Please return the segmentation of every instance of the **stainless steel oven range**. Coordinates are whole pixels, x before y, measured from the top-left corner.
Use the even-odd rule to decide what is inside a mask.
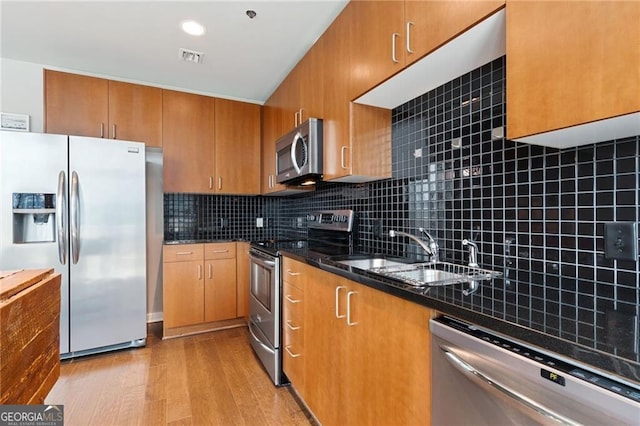
[[[282,302],[281,250],[306,250],[329,254],[351,254],[355,244],[355,213],[351,210],[314,211],[307,216],[308,236],[306,240],[273,240],[250,243],[250,269],[249,328],[251,345],[255,352],[276,386],[288,384],[288,380],[282,371],[282,322],[281,318]]]

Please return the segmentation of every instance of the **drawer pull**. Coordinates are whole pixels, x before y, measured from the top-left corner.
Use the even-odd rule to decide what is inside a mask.
[[[181,252],[174,253],[178,256],[187,255],[191,255],[194,253],[191,251],[183,251]]]
[[[226,249],[222,250],[214,250],[211,252],[216,253],[227,253],[230,251]]]
[[[301,302],[301,300],[295,299],[293,299],[290,295],[286,295],[285,297],[290,303],[294,303],[295,304]]]
[[[288,270],[286,271],[288,275],[293,276],[297,276],[302,274],[298,272],[293,272],[290,270]]]
[[[293,358],[296,358],[301,356],[303,354],[294,354],[290,349],[289,350],[290,346],[285,346],[285,349],[288,354]]]
[[[289,329],[293,330],[297,330],[301,328],[301,326],[298,326],[292,325],[291,321],[286,321],[286,324]]]

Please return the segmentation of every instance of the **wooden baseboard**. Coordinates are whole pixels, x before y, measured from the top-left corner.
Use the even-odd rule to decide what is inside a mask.
[[[186,336],[231,328],[238,327],[247,326],[246,318],[237,318],[235,319],[205,323],[187,326],[168,328],[163,326],[163,340],[166,339]]]

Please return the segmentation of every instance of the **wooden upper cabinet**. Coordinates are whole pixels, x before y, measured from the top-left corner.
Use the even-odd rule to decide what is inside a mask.
[[[44,69],[45,108],[44,129],[45,133],[65,134],[94,137],[106,137],[109,115],[108,107],[109,85],[108,80],[92,77],[49,70]]]
[[[402,46],[405,53],[406,65],[414,62],[452,39],[504,6],[506,0],[451,0],[447,1],[408,1],[404,3],[405,11],[404,46]]]
[[[48,70],[44,70],[45,92],[45,132],[52,133],[136,141],[145,143],[146,146],[162,147],[162,89],[147,86],[113,81],[104,79]]]
[[[323,170],[325,181],[351,174],[351,168],[346,157],[349,155],[350,144],[349,107],[352,82],[352,58],[350,46],[352,15],[355,2],[350,2],[322,36],[323,40],[321,57],[324,71],[322,79],[324,87],[323,96]]]
[[[222,194],[260,194],[260,164],[261,160],[260,139],[260,122],[261,114],[259,105],[216,98],[215,103],[215,192]]]
[[[351,40],[351,64],[352,76],[351,99],[355,98],[402,69],[405,63],[404,2],[400,1],[352,1],[346,7],[351,9],[349,26],[352,32]],[[332,72],[334,68],[326,68]]]
[[[163,90],[163,192],[214,193],[214,98],[210,97],[168,90]]]
[[[347,7],[353,9],[351,22],[352,34],[351,41],[352,99],[358,97],[377,85],[473,26],[505,5],[505,0],[444,0],[438,1],[408,0],[406,1],[352,1]]]
[[[144,142],[146,146],[155,147],[162,147],[162,89],[153,87],[113,81],[109,81],[109,130],[108,137],[112,139],[128,140]]]
[[[547,2],[519,1],[508,0],[507,5],[507,124],[507,138],[514,139],[556,130],[640,111],[640,1],[567,2],[563,1]],[[540,143],[554,146],[570,146],[571,140],[564,144],[556,134],[550,143]],[[640,119],[636,119],[635,136]],[[588,138],[581,138],[583,144]]]
[[[324,87],[322,75],[328,71],[333,72],[324,67],[323,56],[325,52],[324,48],[324,39],[320,37],[302,59],[297,66],[298,94],[299,94],[298,125],[311,118],[322,118],[324,111],[323,106],[324,102],[323,95]]]
[[[361,2],[350,2],[323,35],[320,54],[324,69],[332,71],[323,74],[323,111],[323,158],[324,180],[348,182],[362,182],[391,177],[391,114],[389,110],[353,104],[351,100],[356,92],[353,88],[359,78],[356,59],[357,53],[353,51],[354,47],[350,40],[358,35],[354,33],[354,24],[357,20],[357,13]]]

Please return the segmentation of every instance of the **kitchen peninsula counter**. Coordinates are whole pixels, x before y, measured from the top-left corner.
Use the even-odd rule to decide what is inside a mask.
[[[0,271],[0,404],[41,404],[59,377],[60,369],[59,333],[61,276],[52,269],[30,269],[28,270]]]
[[[464,285],[451,285],[436,287],[415,287],[375,273],[352,267],[330,260],[328,256],[302,248],[283,250],[283,255],[376,289],[436,310],[445,315],[457,318],[520,341],[525,344],[533,345],[570,360],[575,360],[594,367],[594,371],[610,375],[619,380],[627,382],[633,386],[640,387],[640,363],[564,339],[541,332],[529,327],[512,322],[506,313],[504,319],[489,315],[493,307],[486,305],[488,298],[478,296],[484,292],[493,295],[496,287],[490,282],[483,281],[476,293],[468,296],[463,295]]]

